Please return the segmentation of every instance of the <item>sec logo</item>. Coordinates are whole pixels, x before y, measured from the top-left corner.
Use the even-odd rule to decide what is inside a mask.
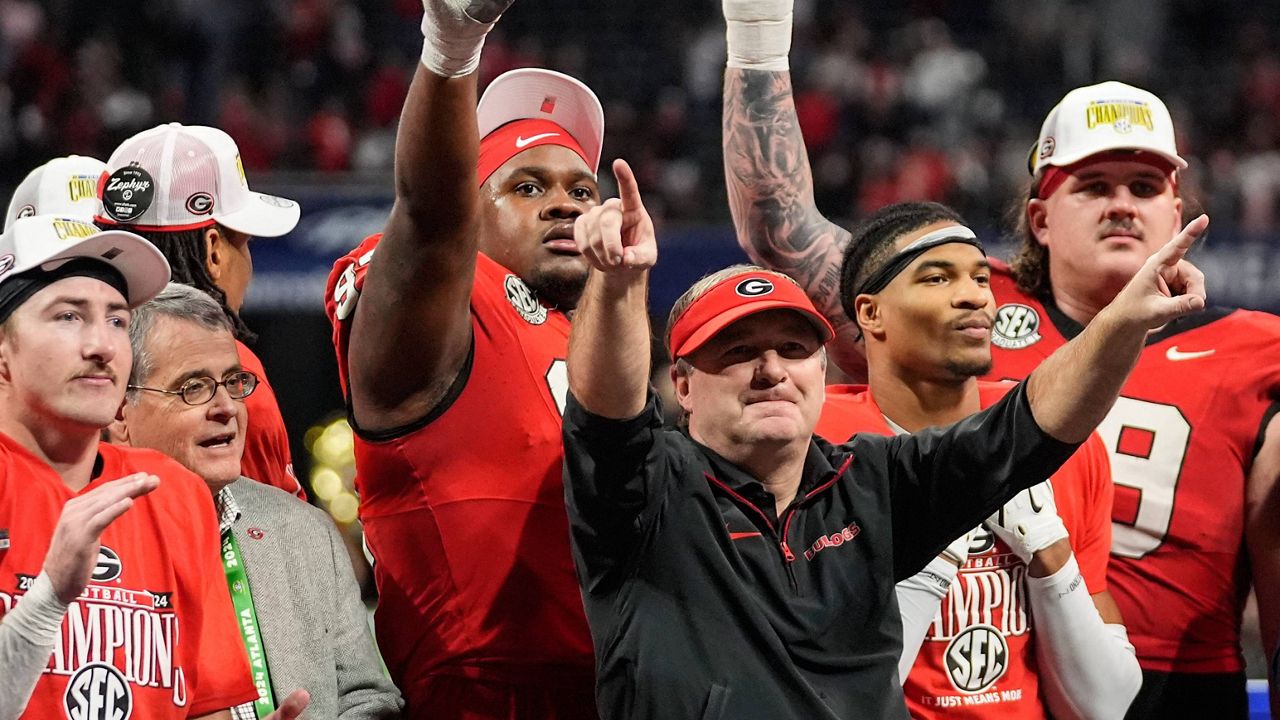
[[[548,315],[546,307],[541,304],[536,296],[520,278],[514,275],[507,275],[504,282],[504,288],[507,299],[524,320],[533,325],[540,325],[546,322]]]
[[[1027,305],[1011,303],[999,306],[992,330],[992,343],[1003,349],[1023,349],[1043,339],[1038,330],[1041,318],[1035,309]]]
[[[64,697],[66,717],[72,720],[128,720],[132,713],[132,700],[131,689],[123,674],[113,666],[100,662],[94,662],[82,666],[69,680]]]
[[[947,647],[944,658],[948,678],[957,690],[967,693],[976,693],[987,689],[1004,675],[1008,667],[1008,647],[1002,634],[992,625],[981,624],[970,627],[955,637]]]

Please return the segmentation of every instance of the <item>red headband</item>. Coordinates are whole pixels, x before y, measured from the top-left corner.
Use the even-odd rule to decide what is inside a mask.
[[[569,149],[581,157],[587,165],[591,165],[579,143],[561,126],[548,120],[538,119],[520,119],[503,125],[481,139],[477,164],[477,181],[482,186],[496,170],[517,154],[541,145],[558,145]]]
[[[739,319],[771,309],[791,309],[802,313],[813,324],[824,344],[835,335],[832,326],[814,307],[811,301],[800,287],[790,280],[768,272],[753,271],[734,275],[719,282],[691,303],[672,324],[669,340],[672,360],[683,357],[695,351],[718,333]]]
[[[1176,192],[1177,178],[1174,165],[1161,155],[1144,151],[1124,151],[1120,150],[1095,154],[1081,161],[1065,167],[1047,166],[1040,181],[1036,195],[1040,199],[1047,199],[1073,174],[1083,168],[1096,163],[1112,161],[1140,162],[1154,167],[1167,175]]]

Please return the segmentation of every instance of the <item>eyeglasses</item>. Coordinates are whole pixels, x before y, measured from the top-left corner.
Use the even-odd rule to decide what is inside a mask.
[[[129,384],[128,390],[143,390],[180,396],[184,403],[194,406],[206,404],[213,399],[219,386],[225,387],[231,399],[241,400],[252,394],[258,385],[259,379],[254,373],[244,370],[231,373],[219,382],[207,376],[188,379],[177,391]]]

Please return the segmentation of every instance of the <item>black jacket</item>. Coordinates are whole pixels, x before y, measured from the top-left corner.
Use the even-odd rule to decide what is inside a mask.
[[[994,406],[951,427],[894,437],[860,435],[837,447],[816,438],[811,442],[798,497],[776,518],[773,498],[756,480],[681,432],[664,428],[654,399],[637,418],[617,422],[589,414],[571,396],[564,416],[565,484],[575,560],[597,656],[597,700],[604,720],[744,720],[908,718],[895,665],[901,650],[901,626],[893,585],[918,571],[953,539],[975,526],[1017,492],[1047,478],[1077,447],[1053,440],[1035,424],[1022,385]]]

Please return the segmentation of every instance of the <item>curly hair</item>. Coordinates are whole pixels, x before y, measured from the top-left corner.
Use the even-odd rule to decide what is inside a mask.
[[[1039,300],[1046,300],[1052,297],[1052,287],[1049,270],[1049,248],[1040,243],[1031,229],[1027,214],[1027,206],[1039,186],[1039,180],[1032,178],[1024,188],[1023,199],[1011,203],[1006,211],[1008,226],[1013,227],[1017,246],[1009,262],[1011,274],[1019,290]]]
[[[225,292],[217,285],[208,272],[207,263],[207,251],[204,234],[208,228],[177,231],[158,231],[140,230],[127,225],[121,226],[98,224],[104,229],[124,229],[144,237],[159,249],[168,261],[171,268],[171,281],[191,286],[206,293],[218,303],[232,325],[235,337],[245,343],[252,343],[257,337],[247,326],[236,312],[227,305]],[[225,235],[227,230],[219,226],[214,226]]]

